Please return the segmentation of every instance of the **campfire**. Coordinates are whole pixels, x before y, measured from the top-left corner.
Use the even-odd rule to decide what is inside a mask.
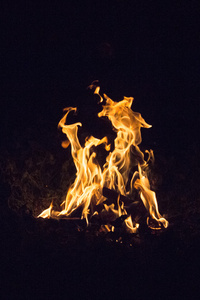
[[[139,147],[142,140],[141,135],[141,127],[148,128],[152,127],[144,121],[140,113],[134,112],[131,108],[134,98],[130,97],[124,97],[124,99],[118,102],[113,101],[105,94],[101,95],[98,82],[94,82],[89,86],[99,98],[103,108],[98,117],[105,117],[109,119],[116,134],[114,141],[114,147],[111,147],[106,136],[101,139],[90,136],[86,138],[84,146],[81,145],[78,136],[78,130],[82,123],[67,124],[67,118],[70,113],[78,111],[76,107],[69,107],[64,109],[65,114],[58,124],[68,139],[61,144],[65,148],[71,145],[71,153],[76,170],[76,177],[73,183],[69,188],[59,211],[54,209],[53,203],[38,216],[42,218],[67,219],[84,219],[88,225],[95,221],[101,223],[101,229],[107,232],[114,231],[116,226],[120,226],[130,233],[136,233],[140,225],[140,219],[145,217],[147,225],[152,229],[157,230],[168,227],[168,222],[159,212],[155,191],[151,191],[150,182],[148,177],[150,165],[154,162],[154,155],[152,150],[143,153]],[[103,147],[107,154],[103,165],[98,162],[98,153]]]

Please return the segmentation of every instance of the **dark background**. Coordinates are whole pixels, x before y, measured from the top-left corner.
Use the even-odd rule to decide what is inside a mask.
[[[155,143],[170,151],[178,152],[197,143],[198,137],[199,94],[198,90],[199,82],[199,40],[199,1],[119,1],[70,1],[57,3],[56,1],[36,3],[32,1],[26,1],[18,3],[7,2],[2,7],[2,16],[1,20],[3,31],[1,42],[1,128],[5,139],[12,135],[15,128],[21,129],[25,126],[42,128],[47,121],[56,127],[64,107],[71,106],[77,106],[82,117],[83,111],[87,116],[84,121],[86,127],[95,128],[95,134],[98,134],[98,121],[95,125],[96,102],[86,89],[91,82],[98,79],[103,91],[116,100],[120,100],[124,96],[132,96],[136,99],[132,109],[141,112],[146,121],[154,126],[146,134],[148,143]]]
[[[5,180],[1,187],[1,240],[3,296],[7,299],[47,298],[66,297],[73,299],[84,297],[91,299],[115,297],[130,299],[135,296],[139,299],[154,299],[160,295],[165,299],[182,298],[188,293],[194,300],[195,291],[199,290],[199,246],[200,242],[199,195],[199,105],[200,33],[199,29],[200,1],[129,1],[123,0],[95,1],[42,1],[38,3],[30,1],[6,1],[1,6],[1,45],[0,52],[1,60],[0,79],[1,97],[0,122],[1,138],[0,149],[1,167],[6,175],[0,176]],[[40,162],[47,152],[57,154],[57,160],[64,161],[65,151],[60,148],[61,135],[57,134],[57,125],[62,115],[62,108],[70,106],[78,106],[78,115],[71,118],[72,122],[79,120],[84,124],[80,132],[83,136],[90,134],[101,137],[111,132],[111,128],[96,116],[100,108],[97,104],[97,100],[87,88],[93,81],[99,79],[101,90],[114,100],[121,100],[123,96],[134,96],[133,110],[139,111],[147,122],[153,126],[150,130],[142,130],[144,148],[152,148],[158,158],[157,174],[162,178],[158,192],[159,205],[170,221],[170,227],[167,232],[158,236],[149,233],[131,248],[129,239],[121,245],[85,232],[79,232],[62,222],[54,224],[53,220],[42,221],[31,217],[26,211],[17,213],[8,208],[8,198],[11,197],[16,178],[20,180],[27,171],[34,175],[38,165],[33,161]],[[44,180],[39,193],[40,197],[53,168],[47,164],[47,168],[43,170]],[[24,198],[22,203],[29,204],[30,199],[25,190],[27,183],[21,186]],[[10,166],[12,179],[8,179],[5,162]],[[18,167],[15,175],[14,161]],[[27,162],[33,162],[30,168]],[[54,185],[48,184],[55,191]],[[35,143],[33,147],[30,141]]]

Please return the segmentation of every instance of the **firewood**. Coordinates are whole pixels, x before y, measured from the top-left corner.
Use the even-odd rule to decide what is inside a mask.
[[[104,187],[102,192],[104,197],[105,197],[108,199],[104,202],[107,204],[113,204],[111,203],[117,204],[118,197],[120,197],[120,199],[118,199],[124,203],[124,205],[130,205],[133,201],[127,197],[123,195],[122,195],[115,191],[108,188]]]
[[[136,201],[134,202],[130,205],[129,206],[125,206],[125,208],[128,214],[131,215],[132,219],[136,221],[136,222],[140,222],[138,221],[145,218],[148,216],[148,213],[142,201]]]
[[[105,187],[103,189],[103,196],[107,198],[107,199],[104,203],[109,204],[107,205],[113,204],[111,203],[117,204],[118,196],[120,201],[124,202],[125,208],[127,212],[128,215],[131,215],[132,219],[136,221],[137,222],[142,218],[146,218],[148,214],[148,213],[142,201],[134,201],[131,199],[125,196],[120,194],[113,190],[112,190]]]

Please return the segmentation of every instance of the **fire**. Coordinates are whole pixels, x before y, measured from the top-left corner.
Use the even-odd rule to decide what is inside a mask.
[[[55,211],[52,204],[37,217],[46,218],[85,218],[88,224],[93,217],[96,216],[104,221],[104,230],[114,230],[113,222],[120,218],[127,231],[132,232],[136,232],[139,225],[128,207],[136,203],[133,194],[137,189],[148,215],[147,220],[148,226],[154,229],[158,229],[169,226],[167,220],[160,215],[155,193],[150,189],[150,185],[148,177],[148,166],[149,161],[154,159],[153,150],[147,151],[149,159],[145,160],[144,153],[140,150],[139,145],[142,141],[141,134],[141,127],[148,128],[152,126],[147,124],[140,114],[131,110],[132,103],[134,98],[130,97],[125,97],[122,101],[116,102],[112,100],[106,95],[100,96],[100,88],[95,81],[89,88],[94,89],[94,93],[99,95],[101,104],[105,102],[102,110],[97,117],[107,117],[112,124],[113,128],[117,135],[114,141],[114,149],[112,152],[107,137],[100,139],[91,136],[86,138],[84,147],[81,146],[78,137],[78,128],[83,125],[79,122],[72,124],[66,124],[68,114],[77,110],[77,108],[69,107],[64,109],[65,115],[60,121],[58,125],[66,136],[68,141],[63,144],[64,149],[71,144],[71,153],[76,169],[76,176],[75,180],[68,190],[65,200],[61,205],[61,211]],[[103,145],[108,154],[102,168],[98,163],[95,150],[99,145]],[[117,200],[112,203],[107,204],[107,198],[104,192],[105,188],[118,195]],[[133,173],[133,168],[137,169]]]

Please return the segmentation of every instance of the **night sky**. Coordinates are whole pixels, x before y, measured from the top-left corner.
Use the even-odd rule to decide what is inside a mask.
[[[123,96],[134,96],[133,110],[139,111],[148,123],[154,126],[144,134],[147,146],[173,152],[188,151],[197,143],[198,136],[199,102],[199,73],[200,61],[199,57],[200,49],[199,20],[200,6],[199,1],[128,1],[124,0],[106,1],[53,1],[37,3],[30,1],[19,2],[6,1],[2,8],[2,16],[1,20],[3,31],[1,42],[1,120],[2,138],[9,142],[11,136],[20,134],[25,126],[37,130],[39,140],[39,133],[42,127],[56,128],[64,107],[77,105],[80,118],[86,129],[95,135],[101,135],[101,123],[95,121],[99,108],[96,100],[86,88],[94,80],[99,80],[103,92],[107,93],[114,100],[121,100]]]

